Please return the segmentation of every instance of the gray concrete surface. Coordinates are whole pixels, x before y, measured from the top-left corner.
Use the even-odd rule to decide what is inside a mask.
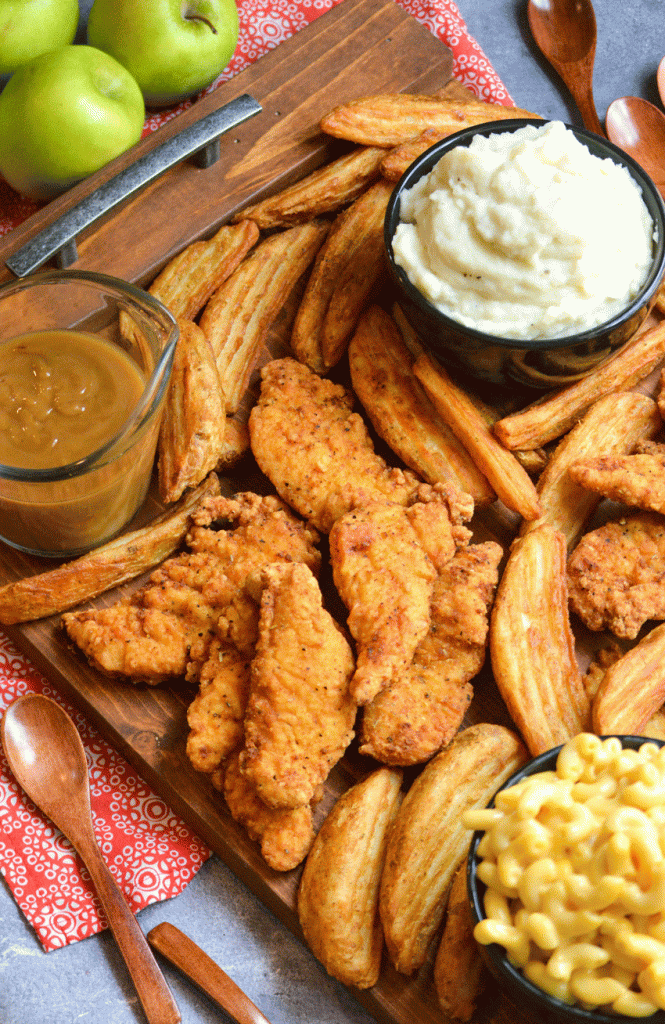
[[[211,858],[180,897],[145,909],[138,917],[145,932],[160,921],[169,920],[193,937],[244,989],[274,1024],[370,1024],[371,1020],[350,992],[329,978],[309,952],[266,910],[217,858]],[[7,1024],[134,1024],[144,1021],[123,965],[108,932],[46,955],[4,885],[0,880],[0,1023]],[[512,0],[457,0],[463,17],[504,81],[515,103],[545,116],[581,124],[562,84],[541,58],[530,37],[525,15],[525,3]],[[637,94],[657,102],[655,75],[659,60],[665,53],[665,25],[662,0],[595,0],[599,36],[594,84],[597,107],[602,121],[610,101],[622,95]],[[211,1024],[227,1018],[168,965],[165,970],[186,1024]]]

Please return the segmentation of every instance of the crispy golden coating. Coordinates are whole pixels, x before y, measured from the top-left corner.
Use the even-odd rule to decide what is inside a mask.
[[[211,471],[217,468],[222,450],[226,424],[225,399],[212,349],[201,329],[194,322],[179,320],[180,335],[177,345],[160,428],[158,452],[158,478],[160,497],[166,503],[175,502],[188,487],[196,486]]]
[[[360,752],[369,755],[386,764],[406,766],[427,761],[453,738],[460,726],[473,694],[471,680],[478,674],[485,661],[489,613],[498,579],[498,566],[503,554],[502,548],[493,541],[461,548],[440,571],[433,585],[429,630],[416,649],[411,664],[363,710],[360,735]]]
[[[596,494],[585,488],[573,470],[578,461],[593,457],[600,453],[609,457],[630,451],[641,438],[653,436],[661,424],[656,403],[647,396],[632,392],[622,392],[602,397],[591,406],[580,420],[558,444],[538,481],[537,489],[543,512],[537,520],[522,524],[521,535],[546,522],[565,535],[568,551],[574,546],[601,499]]]
[[[315,837],[311,809],[309,805],[290,810],[275,810],[263,804],[249,780],[240,770],[238,760],[239,756],[236,752],[229,758],[224,766],[223,793],[230,812],[235,821],[245,827],[252,841],[260,841],[261,856],[273,870],[281,872],[289,871],[298,866],[307,856]]]
[[[237,411],[246,390],[250,375],[267,332],[287,300],[292,289],[312,262],[329,229],[326,221],[312,221],[271,235],[264,239],[211,296],[201,315],[199,323],[213,349],[226,402],[226,410],[230,415]]]
[[[434,963],[434,983],[440,1006],[446,1016],[456,1020],[469,1021],[473,1015],[478,997],[484,986],[483,956],[473,935],[474,922],[471,911],[467,889],[466,864],[462,863],[457,870],[451,888],[446,910],[445,924]]]
[[[62,564],[55,569],[0,587],[0,622],[7,624],[42,618],[59,613],[91,599],[142,574],[161,562],[179,548],[186,535],[190,517],[199,504],[206,498],[219,493],[219,480],[212,473],[200,486],[189,493],[178,503],[146,527],[122,535],[79,558]]]
[[[359,415],[353,412],[353,396],[341,386],[322,378],[294,359],[287,358],[272,361],[263,368],[260,398],[250,413],[249,426],[252,451],[260,468],[284,500],[319,530],[328,532],[337,518],[355,507],[371,501],[386,500],[405,505],[416,500],[421,483],[413,473],[390,467],[375,451],[365,424]]]
[[[379,165],[385,154],[381,147],[357,147],[349,153],[324,165],[291,186],[272,196],[246,208],[233,219],[249,218],[264,230],[301,223],[334,211],[356,199],[379,175]]]
[[[630,506],[661,513],[665,512],[665,445],[646,441],[637,444],[631,454],[619,455],[607,454],[578,460],[571,465],[569,471],[571,478],[584,489]]]
[[[398,145],[418,135],[427,127],[435,128],[445,134],[488,121],[519,117],[534,117],[538,116],[516,107],[507,107],[475,100],[461,101],[434,96],[397,93],[372,95],[337,106],[320,121],[321,129],[328,134],[363,144],[387,147]]]
[[[438,414],[412,371],[413,359],[394,320],[378,306],[372,305],[362,315],[349,345],[348,356],[353,388],[377,432],[403,462],[429,483],[449,482],[470,495],[477,506],[489,504],[496,498],[495,493],[462,444]]]
[[[455,553],[456,545],[448,512],[443,504],[415,505],[409,508],[386,502],[372,502],[337,519],[330,533],[330,555],[335,585],[349,612],[348,625],[357,646],[357,663],[350,690],[359,704],[367,704],[397,677],[407,671],[417,647],[429,628],[432,590],[438,564],[445,564]],[[424,532],[426,545],[435,551],[436,564],[422,541],[422,522],[416,528],[413,524],[424,511],[430,528]]]
[[[632,648],[607,668],[592,704],[592,720],[594,731],[599,735],[643,735],[642,730],[665,702],[665,623],[653,629]]]
[[[508,709],[533,757],[558,745],[589,727],[589,703],[576,659],[574,640],[568,616],[568,595],[566,583],[566,549],[564,536],[546,523],[515,541],[499,585],[490,623],[490,651],[495,680]]]
[[[186,674],[196,679],[221,614],[233,606],[235,618],[250,615],[252,598],[246,587],[253,576],[272,561],[304,561],[316,570],[321,556],[314,546],[319,536],[296,519],[276,496],[262,497],[246,492],[231,499],[218,496],[201,504],[187,537],[188,550],[168,560],[150,576],[149,583],[129,597],[108,608],[67,614],[62,618],[67,632],[93,665],[104,672],[154,684],[172,676]],[[227,523],[231,529],[209,529],[211,523]]]
[[[250,691],[245,718],[245,744],[240,757],[240,768],[263,802],[272,808],[293,808],[308,804],[354,736],[356,705],[348,687],[355,665],[352,651],[341,629],[322,605],[322,595],[315,577],[305,564],[272,564],[262,572],[263,592],[261,598],[258,641],[251,667]]]
[[[200,671],[199,692],[188,708],[187,719],[189,730],[186,746],[187,755],[195,770],[207,773],[213,773],[231,753],[241,747],[244,739],[244,718],[250,686],[250,661],[231,644],[213,636],[205,661]]]
[[[665,618],[665,519],[657,513],[641,512],[608,523],[584,535],[568,560],[568,582],[571,608],[589,629],[596,631],[608,629],[618,637],[634,639],[645,622]]]
[[[341,795],[324,821],[305,862],[297,897],[299,920],[309,947],[331,975],[347,985],[369,988],[378,982],[383,946],[383,937],[378,912],[378,891],[385,858],[387,834],[398,808],[400,800],[401,772],[382,767]]]
[[[471,835],[462,824],[462,813],[468,809],[485,806],[498,787],[528,760],[528,753],[519,738],[510,730],[494,724],[478,724],[458,733],[451,744],[433,758],[417,777],[403,800],[390,833],[380,892],[379,908],[388,952],[395,967],[400,973],[411,974],[423,966],[429,945],[440,925],[453,876],[469,847]]]
[[[662,360],[665,353],[665,321],[635,336],[615,354],[578,381],[529,406],[498,421],[493,427],[497,437],[509,449],[526,449],[537,448],[550,442],[570,430],[587,409],[602,396],[627,390],[650,374]]]
[[[224,435],[219,453],[219,457],[216,469],[220,474],[235,466],[250,450],[249,432],[246,425],[228,416],[225,425]]]

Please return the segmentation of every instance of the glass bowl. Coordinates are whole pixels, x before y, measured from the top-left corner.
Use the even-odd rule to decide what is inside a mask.
[[[99,383],[95,421],[90,450],[77,451],[73,461],[55,465],[46,440],[43,450],[36,444],[30,460],[12,454],[11,465],[0,464],[0,540],[31,555],[62,558],[78,555],[109,540],[127,524],[143,502],[150,483],[162,410],[178,335],[177,322],[160,302],[129,283],[97,273],[67,270],[42,273],[0,286],[0,347],[28,350],[24,336],[37,336],[43,352],[38,358],[39,388],[28,393],[28,399],[40,408],[30,421],[41,429],[44,419],[40,395],[50,386],[51,354],[58,347],[68,353],[71,331],[94,336],[91,342],[102,347],[98,363],[105,368],[106,385]],[[121,365],[135,377],[134,397],[126,399],[127,407],[106,434],[106,417],[111,405],[110,390],[128,394],[120,374]],[[78,367],[67,372],[75,387],[86,388]],[[4,404],[17,379],[0,375],[0,383],[6,388]],[[4,430],[17,429],[15,421],[4,420]]]
[[[392,239],[400,219],[400,200],[402,193],[431,171],[445,153],[458,146],[468,146],[474,137],[515,131],[527,125],[542,126],[547,122],[525,118],[486,123],[461,130],[435,144],[412,163],[397,184],[388,203],[384,225],[384,245],[389,274],[395,291],[395,298],[425,347],[443,363],[451,368],[495,384],[509,385],[515,382],[537,390],[565,386],[583,377],[625,343],[637,330],[649,313],[665,269],[665,207],[655,184],[636,162],[617,146],[587,130],[565,125],[593,154],[624,166],[639,186],[655,227],[651,269],[638,295],[619,315],[588,330],[562,337],[540,340],[516,340],[492,335],[462,324],[439,310],[418,290],[393,258]]]
[[[580,1005],[570,1005],[552,996],[526,978],[521,971],[510,963],[503,946],[494,943],[478,946],[491,976],[501,986],[512,1003],[534,1015],[534,1019],[560,1024],[626,1024],[639,1018],[585,1008]],[[478,831],[473,834],[467,861],[467,886],[474,925],[485,918],[484,903],[485,884],[477,877],[478,858],[477,847],[485,832]],[[555,770],[560,746],[534,758],[512,776],[500,788],[487,806],[492,807],[499,792],[516,784],[524,778],[541,772]],[[619,736],[624,748],[637,749],[645,743],[652,743],[660,747],[665,745],[664,741],[649,737]],[[665,1024],[665,1010],[641,1019],[653,1024]],[[610,737],[602,736],[603,741]]]

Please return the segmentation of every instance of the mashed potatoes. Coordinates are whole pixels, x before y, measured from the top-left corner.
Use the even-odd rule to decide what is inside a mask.
[[[560,121],[474,138],[469,147],[459,146],[446,153],[434,168],[400,198],[400,221],[393,239],[393,256],[414,284],[439,310],[465,325],[506,338],[531,339],[563,337],[608,321],[628,305],[645,282],[652,259],[654,226],[639,189],[627,171],[609,159],[596,158]]]

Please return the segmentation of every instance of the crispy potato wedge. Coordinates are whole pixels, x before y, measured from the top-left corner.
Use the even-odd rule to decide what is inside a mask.
[[[515,542],[499,585],[490,621],[490,654],[496,684],[533,757],[558,745],[589,727],[589,702],[575,655],[574,640],[569,621],[565,537],[548,524],[542,524]]]
[[[327,222],[316,220],[272,235],[263,240],[214,294],[205,307],[199,322],[214,352],[226,401],[226,410],[230,415],[237,411],[245,391],[261,342],[298,280],[312,262],[328,231]]]
[[[149,292],[166,306],[177,319],[193,320],[214,292],[232,273],[258,240],[259,232],[257,225],[252,221],[245,219],[234,225],[224,225],[210,240],[193,242],[167,264],[150,286]]]
[[[348,356],[353,388],[377,432],[404,463],[429,483],[448,482],[471,496],[477,506],[489,504],[496,498],[495,493],[460,441],[438,414],[412,371],[412,357],[395,322],[380,306],[372,305],[361,317],[349,345]]]
[[[365,195],[356,201],[362,215],[361,227],[353,254],[341,271],[330,298],[321,329],[321,344],[324,366],[327,371],[335,366],[343,355],[365,305],[384,269],[384,250],[383,229],[385,212],[391,192],[390,184],[382,181],[373,186]]]
[[[234,217],[235,222],[247,217],[255,222],[261,230],[265,230],[302,223],[323,215],[334,212],[355,199],[379,176],[381,159],[386,155],[381,147],[358,147],[348,154],[327,163],[291,186],[270,197],[246,208]]]
[[[247,425],[227,416],[225,425],[224,436],[220,448],[218,462],[216,467],[217,471],[221,473],[233,467],[249,452],[250,446],[249,431]]]
[[[537,448],[565,434],[593,403],[605,395],[630,389],[654,370],[665,354],[665,321],[634,337],[621,349],[585,377],[516,413],[503,418],[494,425],[495,434],[506,448]]]
[[[607,669],[592,704],[592,722],[594,731],[599,735],[642,735],[642,730],[665,701],[665,623],[653,629],[631,649]]]
[[[350,337],[360,312],[356,301],[365,288],[362,282],[351,291],[350,297],[355,303],[351,321],[342,308],[345,292],[337,289],[343,277],[348,282],[347,272],[356,265],[358,249],[369,236],[374,249],[381,242],[383,217],[391,188],[384,182],[377,182],[349,207],[337,216],[316,258],[295,317],[291,337],[291,348],[296,358],[317,373],[325,372],[327,364],[323,348],[323,325],[332,299],[336,292],[340,308],[329,321],[328,358],[334,357],[334,348],[345,331]]]
[[[484,986],[483,958],[478,945],[473,936],[474,923],[467,893],[466,864],[462,863],[455,874],[447,904],[445,924],[434,963],[434,984],[440,1006],[446,1016],[455,1020],[469,1021],[473,1014],[477,999]]]
[[[186,488],[195,486],[218,466],[223,443],[226,423],[225,400],[213,351],[202,330],[194,322],[179,320],[180,335],[175,351],[172,371],[160,429],[158,449],[158,479],[160,498],[166,503],[177,501]]]
[[[321,130],[330,135],[366,145],[388,147],[396,146],[418,135],[426,128],[434,128],[446,134],[471,126],[494,120],[539,116],[519,108],[502,106],[477,100],[462,100],[403,93],[392,93],[369,96],[337,106],[320,120]]]
[[[521,525],[521,535],[546,522],[565,536],[568,550],[573,547],[600,501],[600,495],[584,489],[569,472],[578,461],[593,454],[620,454],[629,452],[640,439],[652,437],[662,425],[656,403],[649,397],[633,392],[623,392],[603,397],[593,405],[557,446],[538,482],[537,488],[543,510],[539,519]]]
[[[475,807],[484,807],[498,787],[528,759],[527,751],[516,734],[502,726],[482,723],[460,732],[447,747],[430,761],[416,779],[403,800],[390,833],[380,888],[379,907],[388,952],[395,967],[400,973],[411,974],[424,964],[428,947],[442,920],[447,895],[455,872],[467,852],[471,837],[460,821],[463,811]]]
[[[0,588],[0,622],[8,624],[33,620],[57,614],[95,597],[138,576],[162,562],[178,548],[186,536],[191,515],[205,498],[219,494],[219,481],[215,474],[211,474],[206,480],[148,526],[125,534],[74,560],[63,564],[52,570],[8,584]]]
[[[378,981],[383,947],[383,937],[378,912],[378,891],[385,858],[387,835],[400,803],[402,774],[398,769],[380,768],[342,794],[332,808],[320,829],[305,863],[297,895],[297,907],[300,924],[309,947],[330,974],[345,984],[365,988],[371,987]]]
[[[464,445],[478,468],[488,480],[506,507],[519,514],[526,520],[536,519],[543,512],[534,483],[512,453],[500,444],[476,406],[464,391],[455,384],[444,369],[427,354],[423,354],[414,363],[413,372],[422,385],[437,411]]]

